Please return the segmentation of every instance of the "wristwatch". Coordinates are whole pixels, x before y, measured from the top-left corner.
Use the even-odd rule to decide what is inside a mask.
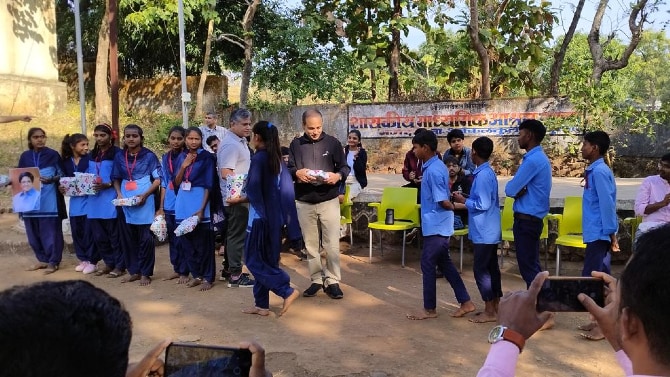
[[[521,353],[525,344],[525,338],[519,333],[513,330],[501,325],[497,325],[490,331],[488,337],[488,341],[490,344],[494,344],[502,340],[508,341],[514,344],[518,347]]]

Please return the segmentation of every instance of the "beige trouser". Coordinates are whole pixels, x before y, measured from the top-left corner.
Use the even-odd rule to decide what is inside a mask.
[[[337,197],[325,202],[314,204],[300,201],[296,201],[296,206],[299,220],[304,240],[308,255],[308,266],[312,283],[323,283],[326,285],[337,283],[341,280],[339,254],[340,256],[339,243],[340,215],[339,201]],[[325,253],[325,264],[322,260],[320,253],[319,224],[321,225],[321,232],[323,244],[323,249]]]

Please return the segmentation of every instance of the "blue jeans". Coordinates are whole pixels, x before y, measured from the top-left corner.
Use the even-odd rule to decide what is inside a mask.
[[[497,259],[497,252],[498,244],[473,244],[474,254],[474,260],[473,271],[476,282],[483,301],[487,302],[502,297],[501,279],[501,275]]]
[[[446,279],[450,284],[456,296],[457,301],[461,304],[470,301],[470,297],[462,279],[456,268],[450,258],[449,250],[450,238],[438,235],[424,236],[424,241],[421,258],[421,266],[423,277],[423,287],[424,309],[428,310],[432,310],[436,309],[436,266],[439,266]]]
[[[586,243],[584,266],[582,272],[582,276],[590,277],[592,271],[598,271],[610,274],[611,272],[610,266],[611,262],[611,256],[609,252],[611,245],[611,241],[600,240]]]
[[[528,288],[541,269],[539,258],[540,237],[543,227],[543,222],[514,218],[513,231],[517,261],[521,276],[526,283]]]

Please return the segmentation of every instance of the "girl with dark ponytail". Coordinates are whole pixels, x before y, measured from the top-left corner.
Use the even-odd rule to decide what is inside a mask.
[[[287,223],[294,223],[296,219],[295,197],[291,185],[282,185],[282,180],[292,180],[288,169],[283,165],[277,127],[266,121],[260,121],[253,126],[251,141],[256,150],[251,160],[247,184],[247,195],[249,202],[249,228],[244,253],[246,265],[256,280],[253,290],[255,305],[242,311],[246,314],[269,315],[269,292],[271,291],[285,300],[279,315],[283,315],[299,294],[298,290],[290,286],[290,276],[279,267],[279,257],[281,245],[281,234],[282,226]],[[286,187],[291,187],[290,192],[281,192]]]
[[[28,241],[36,256],[38,263],[31,266],[27,270],[45,269],[44,273],[49,274],[58,270],[61,261],[64,244],[62,229],[62,218],[59,212],[60,207],[64,207],[64,202],[56,187],[62,172],[60,161],[60,156],[58,152],[46,146],[46,132],[41,128],[34,127],[28,130],[28,150],[21,154],[17,168],[37,167],[39,171],[41,184],[40,193],[40,205],[38,210],[29,211],[20,213],[25,225]]]
[[[87,219],[87,212],[88,196],[74,196],[70,198],[69,207],[69,215],[71,232],[75,254],[80,262],[75,268],[75,271],[90,274],[97,271],[97,263],[100,259],[93,244],[92,236]],[[61,164],[63,171],[63,176],[70,177],[74,177],[76,173],[84,173],[88,172],[90,159],[88,154],[89,148],[89,142],[86,136],[79,133],[64,136],[61,148]],[[61,186],[59,188],[61,193],[65,194],[65,187]]]
[[[96,175],[96,182],[93,186],[97,194],[88,196],[87,209],[87,215],[89,226],[97,252],[106,265],[95,274],[99,276],[106,275],[111,278],[119,277],[125,273],[125,262],[120,241],[118,216],[123,211],[117,211],[116,207],[112,205],[112,200],[116,198],[116,194],[111,177],[112,169],[115,157],[120,150],[115,144],[115,133],[110,125],[103,123],[95,126],[93,134],[96,143],[91,153],[88,172]]]

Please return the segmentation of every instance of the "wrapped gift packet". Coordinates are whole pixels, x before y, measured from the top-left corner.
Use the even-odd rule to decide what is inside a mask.
[[[177,227],[174,232],[176,236],[181,236],[190,232],[194,230],[198,224],[199,220],[198,216],[191,216],[191,217],[184,219]]]
[[[154,220],[150,226],[150,230],[157,236],[158,241],[162,242],[167,239],[167,224],[164,215],[157,215]]]
[[[242,198],[246,197],[246,188],[247,174],[234,174],[236,175],[229,176],[226,180],[226,189],[228,194],[227,197],[233,199]]]
[[[135,206],[139,204],[141,200],[139,196],[134,196],[129,198],[113,199],[111,203],[115,206]]]

